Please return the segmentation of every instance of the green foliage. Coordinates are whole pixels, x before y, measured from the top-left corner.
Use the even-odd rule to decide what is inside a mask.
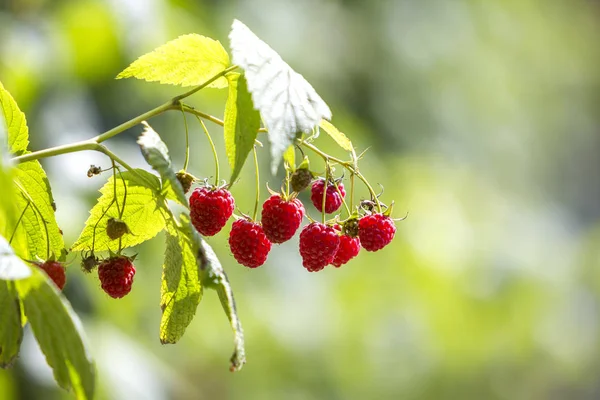
[[[231,370],[236,371],[242,368],[246,361],[245,354],[244,336],[241,321],[238,316],[232,289],[226,274],[219,260],[211,246],[206,241],[202,239],[200,243],[199,256],[200,259],[201,279],[203,286],[216,290],[218,294],[221,304],[230,322],[234,335],[234,351],[231,357]]]
[[[18,215],[24,214],[18,231],[24,230],[26,235],[27,247],[22,256],[29,258],[39,257],[46,258],[50,252],[60,257],[64,249],[64,242],[55,218],[53,206],[54,202],[47,176],[41,165],[38,161],[31,161],[19,165],[13,172],[13,178],[17,189],[14,199],[13,211]],[[2,109],[2,114],[8,128],[8,136],[9,152],[18,155],[26,154],[29,141],[27,124],[25,116],[21,111],[9,92],[0,84],[0,105]],[[12,233],[15,228],[13,224],[7,222],[4,234]],[[18,237],[23,232],[17,232]]]
[[[30,161],[18,165],[14,170],[14,180],[16,188],[15,199],[16,211],[19,215],[24,212],[23,217],[18,229],[25,231],[28,245],[28,258],[40,257],[46,259],[48,254],[54,254],[59,258],[63,253],[64,247],[64,241],[56,220],[53,206],[54,204],[49,182],[43,169],[38,161]],[[49,239],[50,249],[46,247]]]
[[[117,79],[132,77],[149,81],[157,81],[163,84],[179,85],[184,87],[199,85],[225,69],[230,65],[229,56],[219,41],[196,34],[188,34],[171,41],[140,57],[118,75]],[[223,88],[227,86],[227,78],[221,77],[207,86],[215,88]]]
[[[333,138],[336,143],[345,150],[349,152],[353,152],[353,146],[351,142],[345,134],[337,129],[333,124],[326,120],[321,120],[319,125],[321,129],[322,129],[332,138]]]
[[[8,131],[8,144],[10,152],[16,155],[21,155],[26,151],[29,143],[28,129],[26,119],[24,114],[19,108],[15,100],[0,82],[0,108],[4,117],[4,122]]]
[[[195,229],[191,224],[188,216],[182,213],[179,224],[172,218],[167,225],[165,257],[161,285],[161,308],[163,313],[160,325],[160,339],[162,343],[176,343],[183,335],[187,327],[194,317],[198,305],[202,297],[202,288],[200,280],[197,256],[201,240]]]
[[[127,193],[126,202],[123,214],[120,218],[127,224],[131,233],[123,235],[120,240],[123,248],[134,246],[154,237],[165,227],[165,220],[163,215],[166,206],[163,198],[160,194],[161,183],[157,177],[141,169],[134,169],[133,172],[127,171],[117,174],[116,185],[116,196],[122,208],[125,189]],[[93,250],[100,251],[117,250],[119,241],[110,239],[106,233],[107,222],[110,217],[119,218],[119,214],[115,197],[115,179],[111,176],[108,181],[100,190],[101,195],[96,204],[90,211],[90,215],[82,232],[72,248],[73,251]]]
[[[268,130],[272,160],[271,165],[272,173],[275,174],[284,153],[300,133],[309,133],[317,126],[322,118],[331,119],[331,112],[328,106],[304,77],[296,72],[280,57],[278,53],[253,33],[248,27],[238,20],[234,20],[231,31],[229,36],[233,62],[244,70],[255,108],[259,110]]]
[[[171,162],[166,144],[162,141],[160,137],[148,124],[144,122],[145,129],[138,139],[137,143],[140,147],[143,155],[146,160],[161,176],[162,188],[161,192],[168,198],[175,201],[187,207],[187,202],[183,188],[171,166]]]
[[[229,88],[229,93],[225,108],[224,123],[224,138],[229,164],[232,171],[231,176],[229,181],[232,183],[236,180],[240,173],[249,153],[253,148],[260,126],[260,114],[254,108],[251,96],[247,88],[247,84],[244,76],[236,73],[228,74]]]
[[[55,379],[61,387],[73,391],[78,399],[92,399],[95,385],[95,367],[88,354],[80,328],[81,323],[67,301],[62,298],[57,289],[38,269],[32,269],[33,275],[27,279],[16,281],[15,286],[20,297],[33,332],[48,363],[52,367]]]
[[[0,310],[3,310],[0,313],[0,367],[4,368],[10,366],[12,362],[18,354],[23,333],[22,329],[21,312],[20,304],[13,282],[0,280]]]
[[[295,147],[296,146],[292,145],[288,147],[288,148],[283,154],[283,160],[289,165],[291,169],[295,169]]]

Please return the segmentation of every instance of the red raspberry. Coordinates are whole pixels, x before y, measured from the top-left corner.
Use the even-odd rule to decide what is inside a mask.
[[[280,194],[274,194],[265,201],[262,208],[261,220],[264,231],[268,239],[273,243],[282,243],[292,238],[299,227],[302,221],[305,211],[301,201],[297,198],[289,201],[285,201]]]
[[[338,268],[345,264],[353,258],[359,254],[360,248],[360,241],[358,237],[354,238],[346,234],[342,234],[340,237],[340,243],[339,247],[331,264]],[[340,226],[336,224],[336,230],[341,230]]]
[[[334,212],[339,209],[346,194],[342,183],[337,184],[340,193],[338,193],[334,184],[328,182],[325,206],[325,212],[329,214]],[[322,204],[325,180],[321,179],[314,182],[311,189],[311,201],[317,210],[322,211]]]
[[[303,266],[310,272],[315,272],[320,270],[332,262],[340,244],[340,240],[339,236],[333,228],[317,222],[314,222],[304,227],[300,235],[300,241],[299,246],[300,254],[303,260]]]
[[[119,298],[123,297],[129,293],[133,284],[133,280],[136,270],[130,258],[123,256],[117,256],[103,261],[98,267],[98,273],[102,289],[109,295],[114,298]]]
[[[379,213],[365,216],[359,220],[359,236],[362,247],[368,251],[378,251],[390,243],[395,235],[396,229],[394,222],[391,218]]]
[[[49,261],[51,260],[41,263],[37,263],[38,267],[44,271],[52,280],[57,287],[61,290],[64,288],[66,281],[65,269],[63,265],[59,262],[55,261]]]
[[[260,224],[246,219],[240,219],[233,223],[229,238],[229,245],[235,259],[241,264],[250,268],[256,268],[264,264],[271,248],[271,243],[266,236]]]
[[[223,188],[219,189],[205,187],[195,189],[189,199],[191,220],[196,229],[204,236],[212,236],[218,233],[224,226],[234,211],[235,204],[234,199],[229,191]]]

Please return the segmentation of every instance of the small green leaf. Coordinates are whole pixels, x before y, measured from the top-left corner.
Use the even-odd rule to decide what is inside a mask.
[[[28,129],[26,119],[24,114],[19,108],[15,100],[0,82],[0,106],[8,131],[8,138],[9,152],[18,155],[23,154],[27,149],[29,142]]]
[[[184,87],[200,85],[229,66],[229,56],[219,41],[196,34],[188,34],[171,41],[140,57],[118,75],[117,79],[133,77],[148,81],[157,81],[163,84],[179,85]],[[207,86],[215,88],[223,88],[227,86],[227,81],[223,76]]]
[[[205,240],[201,238],[201,245],[199,250],[200,266],[202,272],[201,279],[203,286],[211,288],[217,291],[221,304],[230,322],[234,335],[234,351],[230,359],[231,364],[230,368],[233,372],[240,370],[246,362],[245,353],[243,328],[240,320],[238,316],[232,289],[226,274],[213,249]]]
[[[137,245],[156,236],[165,226],[164,214],[166,206],[160,194],[160,182],[157,177],[141,169],[134,169],[133,172],[127,171],[117,174],[116,184],[119,207],[122,207],[126,187],[127,195],[123,215],[119,218],[117,204],[114,200],[114,180],[112,175],[100,190],[101,195],[96,204],[90,211],[90,215],[82,232],[72,248],[73,251],[92,250],[92,243],[94,242],[93,251],[106,251],[110,249],[116,252],[120,240],[111,240],[106,233],[107,220],[112,217],[121,219],[127,224],[131,234],[125,234],[120,238],[123,249]]]
[[[68,390],[72,390],[78,399],[93,399],[95,384],[95,366],[88,353],[81,328],[81,323],[69,304],[59,293],[57,288],[37,269],[32,269],[33,275],[27,279],[16,281],[15,285],[33,332],[48,363],[53,370],[55,379],[60,386]]]
[[[289,166],[292,171],[295,169],[295,147],[296,146],[292,145],[288,147],[288,148],[283,154],[283,159]]]
[[[161,286],[161,301],[162,317],[160,325],[160,337],[161,343],[176,343],[183,335],[187,327],[194,317],[198,305],[202,297],[202,287],[200,283],[198,253],[200,238],[194,227],[190,223],[189,217],[183,213],[180,217],[180,225],[173,220],[167,225],[167,239]]]
[[[345,150],[349,152],[353,152],[353,146],[351,142],[344,133],[340,131],[333,125],[329,121],[325,120],[321,120],[319,125],[321,129],[322,129],[332,138],[333,138],[336,143]]]
[[[31,275],[31,270],[14,252],[7,240],[2,236],[0,236],[0,280],[17,280],[26,278]]]
[[[161,139],[159,135],[145,122],[143,122],[145,127],[137,142],[141,149],[142,153],[148,164],[160,174],[162,182],[162,191],[169,199],[174,200],[187,207],[188,203],[182,186],[172,168],[167,146]]]
[[[260,127],[260,114],[254,108],[251,96],[247,88],[247,84],[244,76],[236,73],[228,75],[229,85],[229,93],[225,108],[224,123],[224,139],[229,163],[232,170],[230,181],[232,184],[238,176],[246,160],[249,153],[252,149]]]
[[[0,280],[0,310],[3,310],[0,313],[0,368],[5,368],[11,366],[19,351],[23,333],[22,329],[21,310],[20,303],[12,282]]]
[[[45,172],[38,160],[20,163],[14,170],[15,198],[16,212],[18,216],[24,213],[17,231],[25,231],[28,245],[28,254],[22,255],[32,260],[36,256],[46,259],[48,253],[60,256],[65,248],[63,237],[55,217],[54,202],[49,182]],[[50,247],[48,252],[46,232],[48,234]]]

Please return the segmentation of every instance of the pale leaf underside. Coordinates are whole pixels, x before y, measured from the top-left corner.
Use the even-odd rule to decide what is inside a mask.
[[[248,27],[238,20],[234,20],[229,38],[233,61],[237,65],[244,69],[249,91],[251,92],[255,108],[259,110],[268,129],[269,139],[271,143],[272,163],[272,173],[276,171],[283,154],[299,133],[310,133],[319,123],[322,118],[331,119],[331,111],[327,105],[303,76],[296,72],[269,46],[255,35]]]

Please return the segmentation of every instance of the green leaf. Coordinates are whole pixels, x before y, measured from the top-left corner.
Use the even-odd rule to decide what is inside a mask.
[[[60,386],[68,390],[72,390],[78,399],[92,399],[94,394],[95,380],[95,368],[84,342],[83,333],[81,329],[81,323],[69,304],[59,293],[58,289],[41,272],[34,268],[32,276],[24,280],[16,281],[15,285],[24,307],[25,312],[37,341],[46,357],[47,362],[53,370],[55,379]]]
[[[160,337],[161,343],[176,343],[183,335],[187,327],[194,317],[198,305],[202,297],[202,287],[200,282],[198,252],[201,238],[190,223],[189,217],[183,213],[180,217],[180,225],[173,220],[168,224],[166,242],[166,247],[161,286],[161,301],[162,317],[160,325]]]
[[[238,316],[232,289],[226,274],[213,249],[205,240],[201,238],[199,253],[201,273],[201,280],[204,287],[208,287],[217,291],[221,304],[230,322],[234,335],[234,351],[230,359],[231,365],[229,370],[236,371],[240,370],[246,362],[244,343],[244,336],[241,321]]]
[[[58,258],[62,255],[65,247],[63,237],[55,217],[54,202],[49,182],[45,172],[38,161],[36,160],[19,164],[14,170],[15,198],[16,212],[19,216],[24,213],[16,233],[24,232],[27,242],[28,254],[21,255],[32,260],[36,256],[46,259],[48,254],[55,254]],[[48,250],[48,240],[48,235],[50,248]]]
[[[137,245],[156,236],[165,226],[164,214],[166,207],[164,200],[160,194],[160,182],[157,177],[141,169],[134,169],[133,173],[128,171],[117,174],[116,185],[117,198],[121,208],[125,191],[127,192],[126,202],[123,214],[120,218],[127,224],[131,234],[124,234],[121,238],[122,247],[125,248]],[[107,222],[110,217],[119,218],[117,204],[114,200],[114,180],[111,176],[108,181],[100,190],[101,195],[96,204],[90,211],[90,215],[82,232],[72,248],[73,251],[91,250],[95,231],[94,251],[106,251],[110,249],[116,252],[120,240],[111,240],[106,233]]]
[[[169,199],[174,200],[187,207],[188,205],[183,188],[172,168],[167,146],[161,139],[159,135],[145,122],[143,122],[145,127],[137,142],[141,149],[142,153],[148,164],[160,174],[162,182],[162,191]]]
[[[8,138],[9,152],[18,155],[23,154],[27,149],[29,143],[27,122],[24,114],[19,108],[15,100],[0,82],[0,108],[2,111],[8,132]]]
[[[23,333],[22,329],[21,310],[20,302],[12,282],[0,280],[0,310],[3,310],[0,313],[0,367],[5,368],[11,366],[19,351]]]
[[[14,206],[13,212],[19,216],[23,213],[19,228],[15,235],[18,242],[27,241],[27,249],[22,252],[20,246],[15,246],[21,256],[28,258],[40,257],[46,258],[48,253],[53,253],[59,256],[63,253],[64,242],[55,218],[53,206],[54,202],[46,174],[38,161],[31,161],[19,165],[13,171],[16,188],[13,200]],[[29,142],[26,118],[9,92],[0,84],[0,105],[5,122],[8,129],[8,137],[9,151],[16,155],[28,154],[27,147]],[[14,231],[17,220],[13,219],[12,223],[7,221],[3,231],[7,234]],[[46,245],[49,240],[50,248]]]
[[[200,85],[229,66],[229,56],[219,41],[196,34],[188,34],[171,41],[140,57],[118,75],[117,79],[133,77],[148,81],[157,81],[163,84],[179,85],[184,87]],[[223,88],[227,86],[227,81],[223,76],[207,86],[215,88]]]
[[[26,278],[31,275],[31,270],[14,252],[8,241],[2,236],[0,236],[0,280],[17,280]]]
[[[232,184],[240,173],[249,153],[253,148],[260,126],[260,114],[254,107],[251,96],[247,88],[247,84],[244,76],[236,73],[228,75],[229,87],[229,93],[225,108],[224,123],[224,137],[227,156],[232,171],[230,181]]]
[[[333,138],[336,143],[345,150],[349,152],[353,152],[353,146],[351,142],[344,133],[340,131],[333,125],[329,121],[321,120],[319,125],[329,136]]]
[[[296,146],[292,145],[288,147],[288,148],[283,154],[283,160],[289,165],[292,172],[295,168],[295,147]]]

